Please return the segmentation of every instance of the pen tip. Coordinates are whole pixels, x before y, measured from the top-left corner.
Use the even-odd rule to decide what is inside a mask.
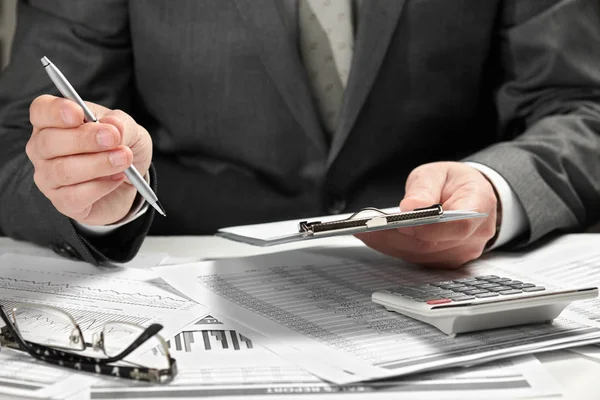
[[[48,66],[50,64],[50,60],[47,57],[43,56],[45,57],[41,58],[41,62],[44,67]]]
[[[159,213],[164,217],[166,217],[166,213],[163,207],[159,201],[157,200],[153,205],[153,206],[157,211]]]

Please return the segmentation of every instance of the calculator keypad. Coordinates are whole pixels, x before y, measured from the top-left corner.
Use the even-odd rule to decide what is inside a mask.
[[[424,284],[413,286],[406,286],[391,290],[396,294],[415,301],[424,302],[431,305],[443,304],[453,302],[458,302],[470,300],[513,295],[531,292],[545,291],[544,287],[533,284],[494,275],[487,275],[469,278],[465,278],[428,284]]]

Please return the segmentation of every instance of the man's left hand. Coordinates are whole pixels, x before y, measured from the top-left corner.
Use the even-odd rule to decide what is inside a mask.
[[[418,264],[435,267],[456,268],[479,257],[482,253],[487,243],[496,234],[497,200],[493,186],[477,169],[459,162],[437,162],[420,166],[412,171],[407,180],[405,196],[400,205],[401,211],[408,211],[441,203],[444,210],[475,210],[490,215],[486,218],[477,218],[434,224],[364,233],[355,235],[370,247],[385,254]]]

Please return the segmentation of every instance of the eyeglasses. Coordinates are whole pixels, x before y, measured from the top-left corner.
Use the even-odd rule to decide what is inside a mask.
[[[6,325],[0,329],[0,345],[26,352],[36,359],[55,365],[93,373],[150,382],[167,383],[177,374],[176,361],[170,357],[168,347],[164,340],[158,333],[163,327],[158,324],[153,324],[146,328],[130,323],[117,321],[105,323],[101,331],[93,334],[91,343],[85,342],[81,329],[72,316],[63,310],[51,306],[31,304],[21,304],[11,309],[10,317],[0,304],[0,316]],[[126,360],[134,351],[143,355],[141,359],[144,366]],[[93,357],[81,354],[90,350],[103,352],[104,357]]]

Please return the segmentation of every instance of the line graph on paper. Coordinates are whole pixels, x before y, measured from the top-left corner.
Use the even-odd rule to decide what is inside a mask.
[[[31,280],[9,277],[0,277],[0,290],[4,289],[11,290],[71,298],[81,301],[103,301],[127,305],[137,305],[141,304],[155,308],[178,310],[188,302],[183,299],[166,295],[163,290],[155,290],[156,294],[151,294],[136,292],[135,287],[136,282],[130,283],[126,286],[132,291],[125,291],[122,285],[103,285],[103,288],[68,282],[71,281],[78,282],[68,274],[53,274],[61,279],[45,280],[41,279]]]
[[[103,312],[80,309],[61,307],[62,310],[72,316],[83,332],[97,332],[101,330],[106,323],[115,321],[124,322],[145,326],[152,322],[149,317],[137,316]],[[19,330],[26,329],[31,332],[38,332],[46,334],[51,333],[64,333],[68,336],[72,330],[72,326],[64,324],[64,320],[53,318],[48,318],[48,314],[43,311],[41,307],[39,313],[29,312],[26,317],[19,316]],[[4,306],[6,310],[10,310],[14,307],[19,307],[20,303],[12,300],[7,300],[0,297],[0,303]]]

